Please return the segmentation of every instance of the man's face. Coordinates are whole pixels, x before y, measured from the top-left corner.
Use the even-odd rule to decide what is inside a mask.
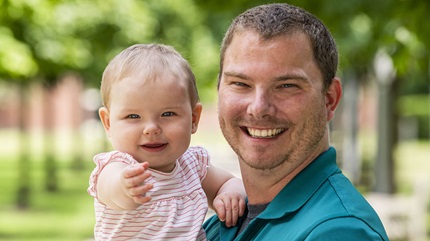
[[[334,110],[328,102],[332,101],[331,91],[324,91],[322,76],[315,62],[310,42],[307,36],[301,33],[295,33],[289,36],[280,36],[267,40],[260,39],[257,33],[250,31],[245,31],[236,35],[225,53],[223,68],[220,78],[219,95],[219,120],[223,134],[240,159],[241,163],[255,169],[264,170],[271,170],[286,163],[294,168],[309,158],[313,157],[328,148],[328,137],[327,122],[332,118]]]

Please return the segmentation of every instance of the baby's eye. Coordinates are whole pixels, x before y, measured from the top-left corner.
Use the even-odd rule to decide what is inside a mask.
[[[140,116],[136,114],[131,114],[127,116],[127,118],[132,119],[136,119],[140,118]]]
[[[161,115],[164,117],[174,116],[176,114],[173,112],[165,112]]]

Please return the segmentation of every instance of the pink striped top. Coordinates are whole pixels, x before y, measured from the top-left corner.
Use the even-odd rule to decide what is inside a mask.
[[[201,186],[201,182],[206,175],[209,164],[209,155],[203,147],[190,147],[176,162],[174,170],[170,173],[164,173],[151,169],[152,175],[147,181],[155,186],[147,194],[153,198],[150,202],[143,204],[134,210],[118,211],[109,208],[98,201],[96,188],[97,178],[104,166],[111,162],[123,162],[127,164],[138,163],[130,155],[116,151],[98,154],[93,158],[96,165],[90,177],[90,185],[88,189],[89,194],[94,197],[96,222],[94,230],[95,240],[206,240],[206,236],[202,226],[208,207],[206,196]]]

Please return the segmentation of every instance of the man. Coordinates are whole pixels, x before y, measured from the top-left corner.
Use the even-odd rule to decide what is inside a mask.
[[[329,135],[328,122],[332,119],[341,97],[342,89],[340,80],[335,76],[338,62],[338,56],[335,42],[328,30],[317,18],[302,9],[286,4],[270,4],[256,7],[244,12],[233,21],[224,38],[221,49],[220,69],[218,81],[219,107],[219,121],[224,136],[238,156],[241,172],[248,198],[248,207],[247,214],[243,216],[236,227],[228,228],[214,216],[204,224],[208,240],[322,240],[326,241],[341,240],[389,240],[376,213],[338,168],[336,164],[336,150],[329,146]]]

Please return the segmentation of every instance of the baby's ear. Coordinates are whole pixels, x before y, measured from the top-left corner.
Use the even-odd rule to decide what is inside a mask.
[[[105,107],[101,107],[98,112],[102,123],[107,134],[109,134],[110,124],[110,118],[109,109],[108,109]]]
[[[200,118],[202,110],[202,104],[200,103],[196,103],[192,111],[192,124],[191,133],[193,134],[197,131]]]

